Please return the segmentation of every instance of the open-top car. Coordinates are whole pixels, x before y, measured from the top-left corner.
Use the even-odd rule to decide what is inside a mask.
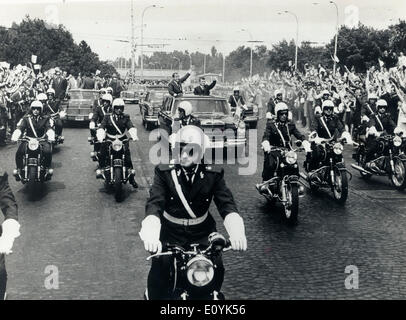
[[[167,89],[163,90],[161,89],[157,90],[153,89],[148,91],[145,96],[144,100],[140,104],[140,113],[142,118],[142,122],[146,130],[149,130],[153,128],[158,126],[158,114],[161,108],[164,96],[167,94]]]
[[[68,91],[68,99],[66,107],[66,116],[65,121],[70,122],[70,121],[79,122],[86,122],[90,121],[89,114],[93,112],[93,102],[99,98],[99,90],[83,89],[72,89]]]
[[[124,91],[121,91],[120,96],[120,98],[122,98],[126,104],[138,104],[139,102],[139,97],[137,93],[133,91],[129,91],[128,90]]]
[[[216,149],[223,149],[231,147],[244,147],[247,141],[246,136],[246,126],[244,122],[236,120],[232,115],[228,102],[225,98],[210,96],[184,95],[180,97],[174,97],[169,95],[165,95],[163,103],[159,112],[159,131],[164,130],[168,133],[167,137],[172,134],[172,124],[177,113],[179,103],[183,101],[189,101],[192,105],[192,115],[200,120],[201,128],[210,139],[211,143],[211,148]],[[161,132],[160,137],[164,136]]]

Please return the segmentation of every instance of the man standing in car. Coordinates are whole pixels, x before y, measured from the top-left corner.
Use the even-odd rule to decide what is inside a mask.
[[[210,94],[210,90],[213,89],[216,84],[217,79],[214,79],[210,85],[207,85],[204,77],[202,77],[198,80],[200,81],[200,85],[194,88],[194,94],[197,95],[209,96]]]

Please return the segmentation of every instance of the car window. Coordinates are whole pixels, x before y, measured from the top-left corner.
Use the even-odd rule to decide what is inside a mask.
[[[191,100],[186,100],[189,101],[192,105],[192,113],[195,114],[201,114],[214,113],[228,115],[230,114],[230,110],[226,100],[216,99],[189,99]],[[175,107],[173,111],[173,115],[179,104],[182,100],[177,100],[175,103]]]
[[[94,100],[98,98],[98,94],[97,92],[85,91],[72,91],[74,92],[70,92],[70,98],[71,100],[78,99],[85,99]]]

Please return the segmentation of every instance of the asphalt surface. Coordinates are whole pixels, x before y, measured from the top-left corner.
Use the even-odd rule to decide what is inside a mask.
[[[245,222],[249,251],[242,253],[230,251],[224,254],[226,273],[223,291],[228,299],[403,299],[406,295],[406,192],[395,191],[387,178],[373,178],[367,183],[350,167],[352,147],[347,146],[345,152],[347,166],[353,177],[350,183],[349,197],[345,207],[335,203],[330,192],[307,193],[300,200],[299,224],[294,227],[287,226],[280,208],[269,207],[263,197],[256,192],[255,184],[261,181],[263,155],[259,148],[250,153],[250,161],[257,159],[255,174],[239,175],[242,164],[224,165],[227,183],[232,191]],[[154,168],[149,159],[149,151],[154,142],[149,140],[149,134],[142,126],[137,105],[127,105],[126,110],[131,116],[138,129],[140,141],[131,144],[132,159],[137,172],[136,179],[140,186],[138,191],[127,185],[125,201],[117,203],[113,195],[106,192],[102,181],[95,178],[96,164],[88,157],[92,147],[86,142],[89,132],[86,126],[64,128],[65,143],[56,149],[53,158],[54,176],[38,194],[36,199],[32,199],[23,185],[10,176],[10,182],[18,202],[22,235],[15,242],[13,254],[7,257],[9,299],[142,299],[149,267],[143,245],[138,236]],[[0,162],[10,174],[14,169],[15,144],[0,149]],[[346,266],[357,266],[359,276],[358,289],[346,289]],[[54,289],[49,289],[49,269],[54,277],[58,271],[58,283],[53,282]],[[265,123],[262,119],[258,125],[257,146],[261,139]],[[226,233],[215,207],[212,211],[218,222],[219,231]],[[304,156],[300,155],[298,163],[302,164]]]

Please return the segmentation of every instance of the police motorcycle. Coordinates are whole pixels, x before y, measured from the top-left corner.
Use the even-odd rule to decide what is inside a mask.
[[[172,290],[170,300],[224,300],[224,296],[221,292],[217,292],[214,287],[217,271],[216,258],[224,252],[231,250],[231,242],[218,232],[214,232],[209,235],[207,247],[197,244],[191,244],[187,249],[177,245],[173,245],[168,243],[164,245],[165,251],[150,256],[146,259],[147,261],[156,257],[163,256],[172,256],[175,262],[171,265],[170,280]]]
[[[321,157],[320,166],[317,170],[309,171],[309,163],[305,163],[305,167],[306,173],[301,172],[300,176],[308,182],[311,191],[315,192],[323,188],[332,190],[335,200],[340,204],[345,204],[348,196],[348,182],[347,171],[351,180],[351,175],[346,168],[343,156],[344,144],[352,142],[351,137],[347,134],[343,134],[341,138],[336,141],[335,142],[334,137],[330,139],[319,138],[316,132],[314,132],[309,135],[309,141],[318,145],[321,147],[320,149],[322,153]]]
[[[370,179],[373,175],[380,176],[388,176],[388,177],[395,188],[399,190],[404,190],[406,187],[406,156],[402,150],[405,145],[406,139],[403,135],[403,133],[400,129],[396,128],[393,135],[385,134],[384,131],[374,133],[377,137],[377,142],[379,146],[376,154],[376,158],[368,162],[366,160],[366,153],[367,151],[365,143],[360,143],[352,157],[358,164],[350,164],[353,168],[360,172],[361,177],[366,180]],[[371,165],[378,169],[376,170],[372,169]],[[374,130],[369,130],[369,133]]]
[[[297,149],[289,148],[291,149],[280,147],[271,147],[271,152],[276,151],[280,152],[281,156],[281,161],[276,170],[274,177],[260,184],[256,184],[256,188],[260,194],[265,197],[270,204],[274,204],[277,202],[281,203],[284,209],[285,216],[289,224],[293,224],[297,222],[299,210],[299,198],[304,192],[304,188],[299,179],[299,167],[297,161],[297,152],[306,150],[302,146],[302,141],[298,140],[296,143]]]
[[[26,143],[24,151],[22,170],[20,172],[16,169],[13,170],[13,174],[17,181],[21,181],[23,184],[27,184],[30,192],[33,193],[36,189],[39,183],[41,184],[52,179],[54,171],[52,168],[46,168],[43,164],[43,147],[41,142],[52,142],[55,138],[53,130],[49,130],[43,137],[30,137],[25,135],[20,138],[21,132],[17,130],[13,133],[12,140],[22,143]],[[31,106],[37,107],[34,100]]]
[[[104,168],[98,168],[96,171],[96,179],[104,179],[107,188],[113,188],[115,193],[115,197],[118,202],[121,199],[123,190],[123,184],[126,184],[130,179],[130,178],[135,176],[136,170],[126,167],[126,152],[129,147],[127,142],[131,140],[137,140],[136,132],[128,131],[132,138],[131,139],[127,138],[123,139],[123,134],[113,135],[106,134],[105,129],[99,128],[96,133],[98,141],[100,141],[108,146],[108,165]]]

